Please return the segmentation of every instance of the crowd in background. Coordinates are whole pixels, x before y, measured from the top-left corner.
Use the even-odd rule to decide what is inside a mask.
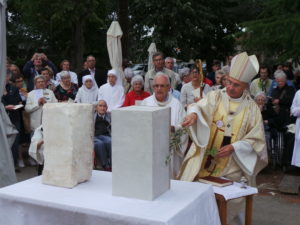
[[[60,64],[60,71],[56,66],[44,53],[35,53],[31,59],[24,65],[22,70],[7,58],[7,71],[5,91],[2,100],[11,121],[19,132],[12,148],[12,153],[16,170],[25,166],[23,156],[27,155],[20,149],[27,149],[36,131],[41,132],[43,104],[57,102],[86,103],[95,105],[95,133],[94,142],[96,155],[103,169],[111,170],[111,149],[110,126],[111,121],[110,112],[114,109],[134,105],[138,105],[146,98],[154,93],[154,86],[153,81],[156,74],[161,72],[169,77],[170,83],[169,93],[180,102],[185,109],[191,104],[201,100],[209,92],[226,87],[226,78],[229,74],[231,57],[229,55],[227,64],[221,68],[221,63],[215,60],[212,66],[211,72],[207,72],[205,77],[198,65],[180,69],[178,73],[174,72],[174,59],[170,57],[164,58],[162,53],[157,52],[153,56],[154,69],[148,71],[145,76],[135,75],[129,66],[128,61],[124,60],[123,70],[124,76],[123,78],[118,70],[113,69],[105,73],[96,68],[96,59],[90,55],[83,64],[82,70],[77,74],[71,70],[70,60],[63,60]],[[290,110],[295,93],[300,87],[300,70],[295,70],[288,64],[280,64],[271,69],[261,65],[258,76],[249,84],[249,90],[261,111],[264,123],[269,153],[275,165],[286,166],[290,165],[294,137],[288,129],[288,125],[295,123],[295,118],[291,115]],[[29,157],[25,164],[35,165],[36,161]],[[43,140],[37,143],[37,149],[43,144]],[[21,103],[24,107],[17,108]],[[160,87],[156,87],[159,93]]]

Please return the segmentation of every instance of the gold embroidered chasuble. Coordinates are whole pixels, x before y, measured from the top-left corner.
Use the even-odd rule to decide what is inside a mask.
[[[255,185],[255,177],[259,171],[267,165],[267,156],[265,144],[264,132],[260,110],[252,99],[246,90],[239,102],[231,101],[225,89],[208,92],[207,96],[200,101],[190,106],[187,113],[193,112],[197,113],[198,117],[197,124],[193,126],[189,129],[193,143],[188,152],[182,164],[181,169],[177,178],[186,181],[195,181],[200,176],[202,177],[207,175],[222,176],[238,171],[242,171],[247,178],[250,185]],[[242,141],[248,143],[253,149],[249,152],[244,152],[240,149],[236,149],[231,156],[221,159],[217,159],[215,167],[209,171],[204,168],[207,161],[207,152],[213,148],[218,149],[222,146],[224,131],[226,136],[231,136],[231,143]],[[229,125],[230,129],[225,127]]]
[[[230,172],[237,171],[240,170],[231,156],[220,158],[212,159],[215,161],[215,165],[210,166],[214,168],[205,168],[205,165],[209,163],[209,155],[206,154],[212,149],[216,150],[220,149],[222,146],[227,118],[227,112],[226,112],[222,102],[218,106],[216,111],[213,117],[213,121],[211,127],[211,132],[210,137],[204,158],[201,167],[198,177],[204,177],[209,175],[218,177],[226,175],[226,173],[230,167]],[[241,126],[241,121],[243,121],[245,110],[245,108],[235,116],[232,126],[231,143],[234,143],[236,140],[236,138]],[[231,101],[229,104],[229,112],[235,112],[238,107],[240,103]]]

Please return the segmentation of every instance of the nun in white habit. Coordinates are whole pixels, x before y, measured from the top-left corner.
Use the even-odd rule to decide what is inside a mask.
[[[107,76],[108,76],[107,81],[107,83],[103,85],[99,88],[98,95],[98,101],[101,100],[105,100],[107,104],[108,107],[107,111],[110,112],[114,109],[119,108],[122,106],[125,98],[124,91],[124,89],[122,85],[122,81],[118,72],[114,69],[110,70],[109,69]]]
[[[82,77],[82,87],[80,87],[76,96],[75,101],[77,103],[84,103],[95,104],[97,103],[98,89],[97,85],[95,82],[95,81],[91,75],[86,75]]]

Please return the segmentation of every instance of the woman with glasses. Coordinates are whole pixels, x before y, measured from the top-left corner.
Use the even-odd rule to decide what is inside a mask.
[[[191,104],[197,102],[201,99],[210,91],[211,91],[211,87],[206,83],[205,79],[201,79],[200,73],[199,69],[195,66],[191,68],[191,78],[192,80],[188,83],[183,85],[181,92],[180,100],[183,106],[186,107]]]

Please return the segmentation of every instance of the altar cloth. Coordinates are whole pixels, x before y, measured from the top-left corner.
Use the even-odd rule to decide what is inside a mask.
[[[0,189],[0,225],[7,225],[110,225],[112,224],[125,225],[133,224],[138,225],[205,225],[219,225],[220,221],[216,202],[212,186],[195,182],[171,181],[171,189],[153,201],[138,200],[134,199],[112,196],[111,181],[111,172],[93,171],[92,177],[89,181],[82,183],[71,189],[42,184],[40,176]]]

